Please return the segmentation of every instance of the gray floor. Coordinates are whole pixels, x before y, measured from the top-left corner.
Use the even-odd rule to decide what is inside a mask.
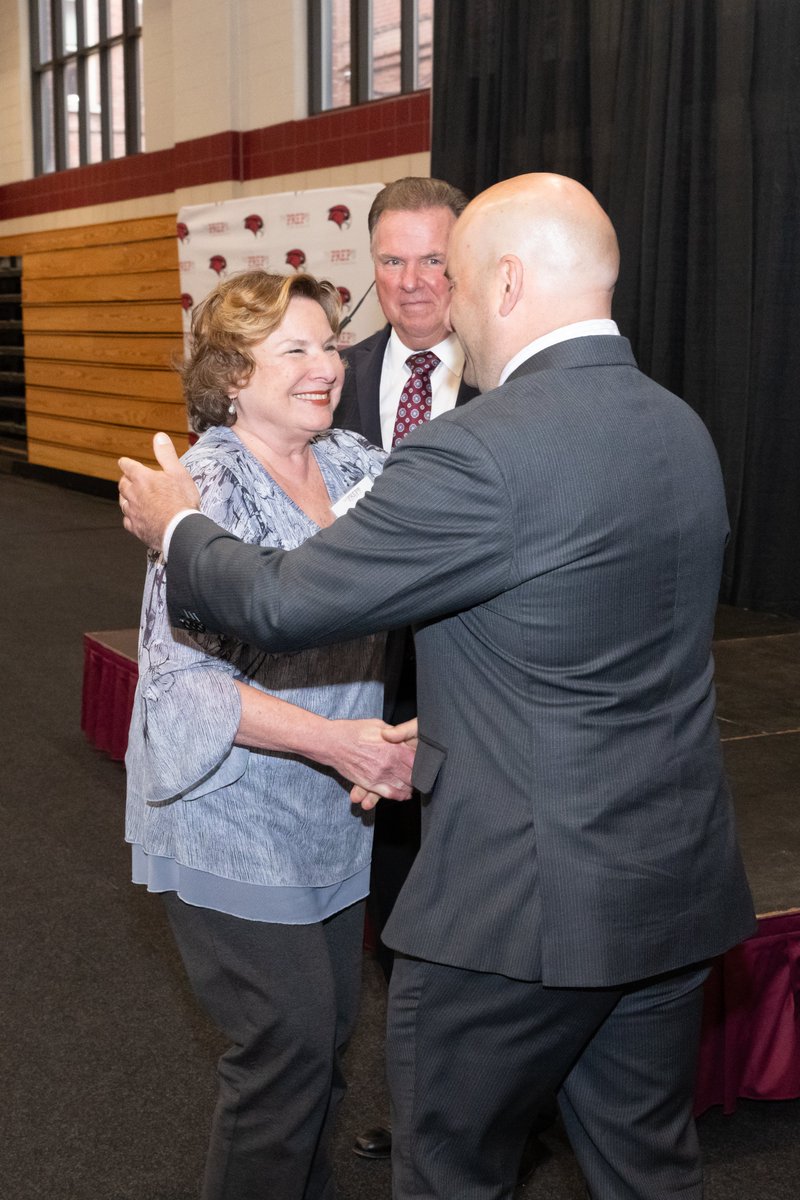
[[[144,562],[142,549],[122,532],[114,502],[0,473],[0,554],[4,621],[0,630],[3,785],[0,800],[3,861],[0,943],[2,950],[0,1073],[5,1099],[0,1136],[0,1197],[18,1200],[194,1200],[214,1093],[213,1063],[222,1046],[189,997],[158,901],[130,886],[127,855],[121,839],[124,771],[89,746],[79,731],[83,632],[136,626]],[[797,623],[723,612],[726,641],[748,643],[735,665],[722,663],[731,646],[716,652],[724,677],[742,676],[728,699],[721,688],[721,714],[745,740],[725,743],[760,908],[795,902],[800,869],[798,840],[795,676],[778,642],[758,643],[787,635],[786,654],[796,654]],[[731,1118],[712,1110],[700,1121],[709,1200],[796,1200],[800,1167],[800,1101],[742,1104]],[[383,985],[374,963],[366,963],[362,1022],[349,1056],[351,1091],[342,1114],[335,1153],[341,1200],[389,1200],[388,1166],[357,1160],[349,1150],[355,1130],[385,1114],[382,1062]],[[520,1194],[527,1200],[583,1200],[583,1190],[569,1150],[557,1128],[546,1136],[552,1155]],[[775,705],[773,680],[788,670],[786,698]],[[753,698],[761,680],[764,704]]]

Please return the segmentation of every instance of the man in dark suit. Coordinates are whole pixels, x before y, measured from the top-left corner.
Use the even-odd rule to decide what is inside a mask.
[[[336,426],[359,432],[388,451],[409,431],[404,424],[397,430],[397,410],[412,369],[407,360],[409,355],[431,350],[439,360],[430,373],[431,396],[428,420],[464,403],[478,393],[462,381],[464,356],[460,343],[448,326],[449,286],[445,273],[448,240],[456,220],[468,202],[464,194],[444,181],[421,177],[408,177],[392,182],[376,195],[367,218],[377,295],[388,324],[383,329],[342,352],[348,367],[341,398],[334,420]]]
[[[452,322],[466,349],[466,376],[486,394],[414,433],[392,456],[373,490],[347,516],[290,554],[241,545],[192,509],[198,501],[168,446],[157,446],[166,477],[123,459],[122,501],[126,527],[169,553],[168,602],[176,622],[226,631],[277,652],[416,622],[419,734],[414,783],[424,795],[422,846],[383,936],[399,955],[391,978],[388,1056],[393,1109],[393,1169],[396,1200],[510,1197],[522,1142],[543,1093],[557,1086],[566,1129],[595,1200],[700,1200],[703,1176],[692,1115],[692,1094],[706,962],[752,932],[755,918],[737,844],[715,719],[710,647],[727,522],[719,465],[707,431],[688,406],[641,374],[609,315],[619,259],[614,230],[593,197],[572,179],[532,174],[494,186],[470,204],[454,229],[448,253]]]
[[[453,225],[467,203],[466,195],[442,180],[411,176],[391,182],[377,194],[367,217],[378,298],[388,325],[342,353],[348,368],[333,424],[360,433],[389,452],[419,420],[430,420],[466,402],[478,393],[462,380],[464,356],[460,343],[447,324],[449,285],[445,275],[447,246]],[[376,938],[376,955],[388,982],[391,975],[394,953],[382,942],[382,932],[418,851],[420,838],[419,795],[406,804],[379,804],[376,811],[368,909]],[[393,630],[387,641],[384,718],[395,726],[416,716],[416,698],[413,637],[409,629]],[[438,360],[429,372],[430,404],[420,418],[402,419],[415,355],[430,351]],[[353,1149],[366,1158],[389,1157],[392,1135],[384,1125],[375,1123],[357,1135]]]

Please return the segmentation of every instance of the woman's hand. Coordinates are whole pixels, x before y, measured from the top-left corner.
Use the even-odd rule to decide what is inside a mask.
[[[237,679],[235,684],[241,698],[241,713],[235,744],[257,749],[282,751],[300,755],[319,764],[332,767],[353,786],[350,798],[365,810],[373,809],[380,797],[405,801],[412,795],[411,774],[416,747],[417,719],[392,727],[378,718],[353,719],[328,719],[259,690]]]
[[[418,726],[417,717],[396,726],[383,724],[381,735],[386,742],[406,746],[415,752],[418,742]],[[380,792],[355,784],[351,790],[351,801],[366,811],[374,809],[382,795]]]
[[[353,792],[362,791],[366,797],[374,797],[373,801],[352,799],[366,809],[374,807],[380,797],[396,800],[408,800],[412,794],[411,779],[415,748],[410,736],[396,736],[396,729],[377,718],[354,720],[331,720],[326,723],[325,744],[319,750],[325,761],[336,769],[343,777],[354,785]]]

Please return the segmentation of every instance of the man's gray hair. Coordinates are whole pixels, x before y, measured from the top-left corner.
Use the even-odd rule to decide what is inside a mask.
[[[404,177],[386,185],[375,197],[368,215],[368,226],[371,241],[379,218],[385,211],[414,211],[432,208],[449,208],[457,218],[468,204],[467,196],[459,189],[441,180],[427,177]]]

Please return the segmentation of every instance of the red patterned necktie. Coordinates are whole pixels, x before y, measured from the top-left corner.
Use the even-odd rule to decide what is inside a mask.
[[[392,447],[397,446],[409,432],[430,419],[432,387],[430,375],[441,360],[431,351],[423,351],[412,354],[407,358],[406,363],[411,369],[411,373],[402,390],[393,429]]]

